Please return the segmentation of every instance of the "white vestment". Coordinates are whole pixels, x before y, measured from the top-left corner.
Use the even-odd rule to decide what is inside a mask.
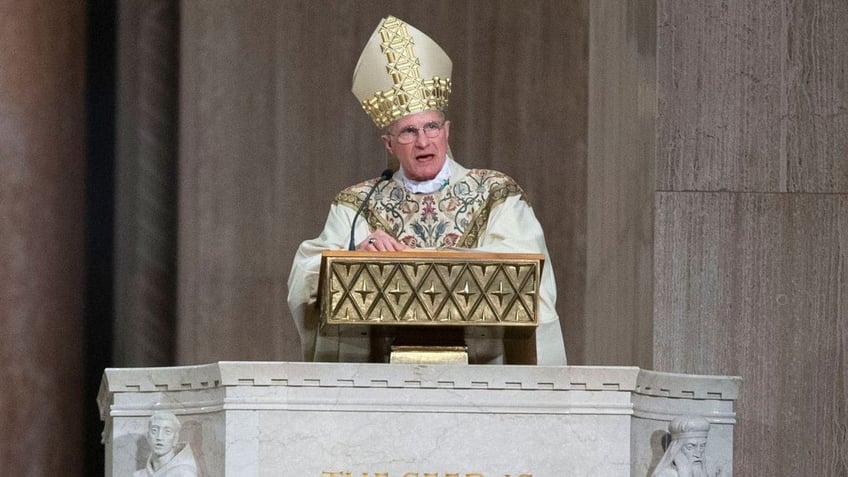
[[[145,468],[134,472],[133,477],[198,477],[197,466],[192,452],[189,445],[185,444],[175,455],[171,460],[158,469],[154,471],[152,463],[153,453],[148,459],[146,463]]]
[[[376,228],[380,228],[410,247],[463,247],[489,252],[543,253],[545,260],[540,286],[540,322],[536,333],[537,363],[543,365],[565,365],[566,359],[561,330],[555,306],[556,286],[542,228],[519,186],[509,176],[493,171],[479,169],[469,170],[448,158],[451,172],[450,181],[439,190],[430,194],[414,194],[404,187],[402,170],[396,173],[391,181],[380,184],[356,224],[355,243],[359,243]],[[305,361],[358,362],[367,361],[370,353],[369,338],[327,337],[319,335],[319,311],[316,304],[321,253],[326,250],[347,250],[353,218],[359,205],[377,179],[373,179],[343,190],[331,206],[323,231],[317,238],[303,242],[296,253],[288,282],[288,303],[299,331]],[[483,347],[469,346],[469,360],[473,363],[502,363],[503,345],[490,343]]]

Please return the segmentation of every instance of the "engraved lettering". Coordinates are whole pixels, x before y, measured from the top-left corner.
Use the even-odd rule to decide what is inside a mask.
[[[405,472],[402,477],[485,477],[484,474],[475,472],[470,473],[444,472],[446,473],[434,472],[426,472],[422,473],[416,472]],[[355,477],[355,472],[347,471],[325,471],[321,471],[321,477]],[[504,477],[533,477],[533,474],[523,473],[518,474],[504,474]],[[390,477],[389,472],[374,472],[372,477]],[[373,474],[369,472],[362,472],[358,475],[362,477],[369,477]]]

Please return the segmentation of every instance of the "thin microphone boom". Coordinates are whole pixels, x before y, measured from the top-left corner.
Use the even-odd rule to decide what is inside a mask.
[[[386,169],[382,172],[380,177],[368,193],[354,216],[351,227],[349,246],[349,250],[355,250],[355,244],[354,240],[356,221],[358,217],[364,209],[370,198],[380,183],[391,179],[393,172],[391,169]]]

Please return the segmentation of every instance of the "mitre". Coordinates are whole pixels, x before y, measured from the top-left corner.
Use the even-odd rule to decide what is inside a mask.
[[[451,60],[439,45],[422,32],[394,16],[389,16],[381,21],[363,49],[354,71],[352,91],[377,127],[382,128],[403,117],[413,113],[429,110],[443,111],[447,108],[451,87]]]

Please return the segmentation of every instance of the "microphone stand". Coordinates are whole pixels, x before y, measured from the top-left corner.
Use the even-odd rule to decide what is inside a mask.
[[[348,250],[352,251],[355,250],[355,241],[354,243],[355,228],[357,219],[364,209],[370,198],[375,191],[378,185],[384,181],[391,179],[393,172],[391,169],[387,169],[382,172],[380,177],[368,193],[356,213],[352,221],[349,244]]]

